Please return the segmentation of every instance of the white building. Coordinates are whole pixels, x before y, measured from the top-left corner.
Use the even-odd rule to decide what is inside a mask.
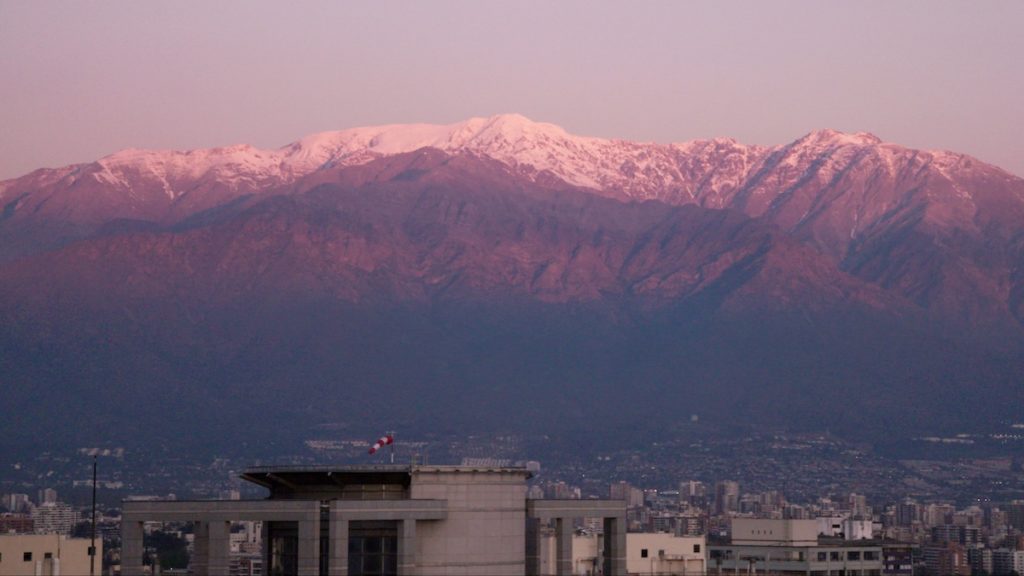
[[[732,522],[732,541],[728,544],[709,546],[708,572],[714,574],[733,574],[731,573],[818,576],[879,576],[883,567],[881,546],[869,541],[819,541],[817,520],[781,520],[734,518]]]
[[[704,536],[690,537],[659,533],[627,533],[626,538],[626,574],[641,576],[647,575],[702,576],[706,573],[706,542]],[[572,539],[572,553],[571,574],[575,576],[592,576],[601,574],[601,556],[603,549],[603,535],[591,532],[577,532]],[[555,534],[549,531],[542,534],[540,553],[540,576],[553,576],[557,575]]]
[[[706,542],[704,536],[678,536],[662,533],[628,533],[627,538],[627,573],[631,575],[702,575],[706,574]]]
[[[68,504],[59,502],[46,502],[36,507],[31,514],[34,524],[35,534],[61,534],[68,535],[79,520],[79,513]]]
[[[832,537],[841,537],[847,540],[853,540],[872,539],[874,527],[872,520],[868,519],[856,519],[852,517],[844,516],[831,516],[816,518],[819,534]]]

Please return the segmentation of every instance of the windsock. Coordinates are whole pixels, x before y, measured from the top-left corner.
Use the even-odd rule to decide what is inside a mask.
[[[380,437],[373,446],[369,449],[368,454],[372,455],[377,451],[384,446],[393,444],[393,438],[390,434]]]

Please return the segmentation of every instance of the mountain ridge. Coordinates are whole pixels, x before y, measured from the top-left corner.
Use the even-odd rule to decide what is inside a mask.
[[[115,186],[127,186],[127,181],[114,171],[147,168],[167,186],[166,191],[172,198],[176,195],[166,178],[198,178],[222,172],[228,177],[221,182],[232,186],[239,179],[258,181],[276,178],[282,184],[326,167],[364,163],[374,158],[429,147],[451,152],[468,151],[492,157],[507,164],[530,166],[537,173],[548,169],[571,185],[598,188],[612,186],[607,170],[594,170],[599,176],[587,175],[579,165],[552,169],[552,159],[530,154],[538,147],[554,144],[589,156],[592,164],[595,150],[614,147],[691,153],[712,147],[728,147],[760,156],[803,143],[818,150],[848,146],[878,145],[903,150],[909,149],[884,141],[868,132],[845,133],[832,129],[813,130],[789,144],[773,146],[744,145],[731,138],[701,139],[664,144],[571,135],[558,125],[532,121],[518,114],[502,114],[484,118],[478,117],[451,124],[396,124],[360,127],[312,134],[276,149],[259,149],[247,144],[240,144],[203,149],[173,150],[124,149],[90,162],[51,169],[43,168],[21,177],[0,182],[0,201],[6,197],[4,190],[11,188],[16,181],[40,172],[79,172],[97,168],[86,174]],[[936,158],[982,162],[965,155],[943,150],[915,151]],[[580,158],[567,154],[554,160],[567,165]],[[626,168],[628,178],[633,167],[620,165],[615,168]],[[238,168],[233,174],[227,167]]]
[[[817,130],[783,146],[748,146],[723,138],[672,144],[643,143],[576,136],[555,125],[535,122],[519,115],[500,115],[444,125],[384,125],[313,134],[271,152],[242,145],[183,152],[121,151],[92,163],[36,172],[0,184],[0,262],[144,222],[162,226],[180,224],[250,198],[303,193],[319,185],[362,178],[415,178],[415,167],[400,175],[386,172],[387,160],[426,149],[480,164],[496,163],[507,177],[537,190],[569,187],[624,202],[652,201],[735,211],[770,222],[794,238],[832,258],[839,268],[909,299],[941,316],[1024,325],[1024,238],[1024,180],[965,155],[939,151],[919,151],[884,142],[873,134]],[[452,173],[440,185],[457,185]],[[465,174],[471,180],[478,171],[469,170]]]
[[[2,201],[0,279],[0,382],[16,412],[0,436],[17,447],[128,434],[139,442],[183,425],[212,446],[285,437],[298,441],[323,421],[402,422],[410,429],[426,430],[438,423],[478,431],[539,429],[597,436],[608,421],[623,429],[676,422],[680,408],[729,425],[831,428],[879,439],[912,430],[979,428],[977,414],[1014,418],[1021,400],[1019,377],[1024,280],[1015,188],[985,166],[883,149],[862,135],[852,145],[825,133],[815,141],[776,149],[752,166],[730,141],[714,141],[676,166],[706,202],[635,198],[568,183],[549,171],[526,170],[491,157],[427,147],[350,164],[329,164],[288,184],[233,180],[234,187],[204,175],[164,179],[178,194],[168,195],[160,178],[125,171],[128,188],[91,176],[97,167],[33,173]],[[54,405],[67,417],[67,426],[52,425]],[[739,172],[753,175],[725,186]],[[278,424],[253,430],[252,421]],[[223,154],[249,156],[243,147]]]

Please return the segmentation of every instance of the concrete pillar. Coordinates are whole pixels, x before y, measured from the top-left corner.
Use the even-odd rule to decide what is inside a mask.
[[[261,523],[261,550],[262,564],[264,573],[268,572],[270,568],[270,552],[269,527],[270,521],[265,519]]]
[[[329,528],[329,576],[348,576],[348,553],[349,531],[349,521],[338,513],[332,510]]]
[[[207,534],[208,538],[207,555],[207,570],[205,574],[212,576],[230,576],[230,523],[225,521],[214,521],[207,523]]]
[[[607,517],[603,519],[604,543],[604,576],[626,576],[626,524],[624,515],[615,517]]]
[[[572,553],[572,543],[574,530],[573,523],[571,518],[556,518],[555,523],[556,547],[556,576],[572,576],[573,572]]]
[[[526,576],[539,576],[540,572],[540,520],[536,518],[527,517],[525,531],[526,538],[525,547],[525,572]]]
[[[397,544],[398,564],[397,576],[415,576],[416,572],[416,520],[407,518],[399,521]]]
[[[190,560],[190,568],[193,575],[208,574],[209,556],[209,523],[204,521],[194,521],[193,526],[194,541],[193,550],[193,554]]]
[[[121,559],[121,574],[124,576],[143,576],[143,570],[142,560],[143,550],[143,523],[128,519],[122,520],[121,533],[122,540]]]
[[[320,539],[320,528],[319,509],[298,522],[297,568],[298,576],[319,576]]]

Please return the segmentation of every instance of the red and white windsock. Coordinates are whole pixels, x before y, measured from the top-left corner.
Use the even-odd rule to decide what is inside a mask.
[[[368,454],[372,455],[384,446],[393,444],[393,439],[392,435],[388,434],[378,439],[374,445],[369,449]]]

